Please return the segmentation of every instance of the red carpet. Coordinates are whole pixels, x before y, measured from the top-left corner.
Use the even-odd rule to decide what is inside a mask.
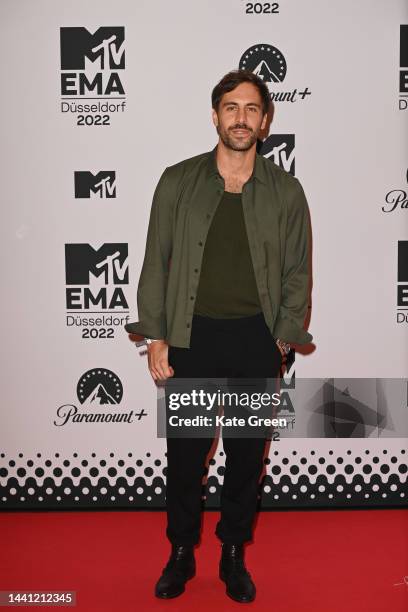
[[[166,601],[157,600],[152,594],[154,583],[167,559],[170,547],[164,537],[165,515],[161,512],[82,512],[2,513],[0,517],[1,550],[0,571],[0,590],[76,590],[78,611],[114,612],[170,610],[176,611],[209,609],[213,612],[236,609],[247,609],[277,612],[408,612],[408,510],[359,510],[354,511],[312,511],[264,512],[259,516],[254,544],[247,547],[246,558],[248,567],[257,584],[257,600],[251,604],[238,604],[226,597],[224,584],[217,577],[219,544],[213,532],[218,512],[205,513],[202,545],[197,550],[197,576],[187,584],[187,590],[181,597]]]

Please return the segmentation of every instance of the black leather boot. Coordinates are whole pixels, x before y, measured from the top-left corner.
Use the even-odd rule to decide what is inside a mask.
[[[243,555],[243,544],[236,544],[222,543],[222,554],[219,567],[219,576],[226,584],[226,592],[229,597],[238,602],[243,603],[249,603],[255,599],[256,591],[255,585],[252,580],[245,566]]]
[[[194,576],[196,568],[194,553],[194,547],[191,545],[177,545],[173,544],[170,557],[155,587],[155,593],[156,597],[166,599],[176,597],[182,594],[185,589],[185,582]]]

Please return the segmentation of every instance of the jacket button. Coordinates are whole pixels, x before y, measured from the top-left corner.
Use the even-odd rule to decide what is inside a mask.
[[[190,296],[190,300],[193,300],[194,298],[194,296]]]
[[[198,269],[196,267],[194,270],[195,273],[198,273]]]
[[[206,215],[207,219],[210,219],[212,217],[210,216],[212,215],[208,214]]]
[[[203,246],[203,244],[201,240],[198,244],[199,246]]]
[[[186,327],[187,325],[187,328],[190,328],[190,323],[187,323]]]

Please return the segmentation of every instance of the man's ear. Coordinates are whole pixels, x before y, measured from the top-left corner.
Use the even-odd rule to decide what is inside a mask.
[[[218,118],[217,111],[216,113],[215,109],[212,109],[212,119],[215,126],[216,127],[218,127],[218,122],[219,124]]]
[[[260,128],[262,131],[265,127],[267,122],[267,118],[268,118],[267,114],[264,114],[261,125],[261,128]]]

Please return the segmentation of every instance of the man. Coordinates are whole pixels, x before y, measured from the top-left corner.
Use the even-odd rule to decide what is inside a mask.
[[[126,325],[126,331],[147,337],[149,371],[156,382],[173,376],[189,378],[210,377],[278,377],[283,355],[288,352],[291,343],[306,344],[313,338],[303,328],[309,293],[309,239],[307,202],[299,181],[256,152],[257,139],[266,125],[270,101],[268,89],[261,79],[248,71],[236,70],[225,75],[212,91],[212,116],[219,138],[215,149],[166,168],[157,185],[150,214],[146,250],[137,293],[140,322]],[[262,438],[223,438],[226,463],[221,499],[221,517],[215,532],[223,544],[218,575],[226,584],[226,593],[237,602],[254,601],[256,589],[244,562],[244,544],[252,539],[252,523],[255,515],[266,440]],[[199,542],[202,479],[206,457],[212,444],[212,438],[173,438],[167,437],[167,535],[172,545],[171,555],[156,586],[155,595],[161,598],[177,597],[185,590],[185,582],[195,575],[194,546]]]

